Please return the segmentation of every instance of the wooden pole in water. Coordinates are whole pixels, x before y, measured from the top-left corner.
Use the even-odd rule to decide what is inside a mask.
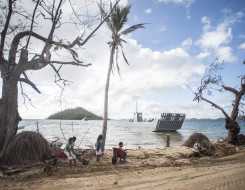
[[[37,132],[39,133],[38,121],[37,123],[36,121],[37,127]]]
[[[167,134],[166,137],[167,137],[166,140],[166,147],[170,147],[170,134]]]

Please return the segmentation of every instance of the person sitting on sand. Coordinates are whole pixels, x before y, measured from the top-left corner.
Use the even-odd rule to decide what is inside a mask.
[[[100,162],[100,158],[102,153],[101,146],[102,148],[102,142],[103,136],[101,135],[99,135],[97,139],[96,148],[96,157],[97,157],[96,161],[99,162]]]
[[[72,136],[70,139],[69,137],[69,142],[66,144],[64,153],[66,154],[68,159],[70,163],[70,167],[72,167],[72,160],[74,161],[74,165],[75,167],[77,166],[76,163],[76,156],[74,154],[74,146],[73,141],[74,143]]]
[[[119,142],[119,146],[118,149],[122,150],[123,144],[123,142]]]
[[[119,157],[121,162],[124,163],[126,160],[126,152],[122,149],[123,145],[123,142],[119,142],[119,146],[118,149],[122,151],[118,151],[118,153],[117,153]]]
[[[75,136],[71,137],[73,138],[73,147],[74,147],[76,139],[76,137]]]

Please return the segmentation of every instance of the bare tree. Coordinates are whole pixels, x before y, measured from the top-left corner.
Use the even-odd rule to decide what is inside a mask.
[[[55,82],[62,82],[65,86],[69,81],[62,78],[60,71],[62,66],[69,65],[86,67],[92,64],[85,64],[79,59],[78,50],[82,48],[95,33],[109,16],[110,12],[101,19],[99,13],[92,18],[86,10],[83,15],[81,10],[75,9],[72,0],[67,1],[63,0],[34,0],[28,3],[28,10],[32,5],[33,9],[29,12],[23,2],[16,0],[8,0],[0,3],[1,8],[0,19],[1,42],[0,47],[0,69],[2,81],[2,96],[0,100],[0,159],[11,139],[16,135],[19,121],[21,120],[18,110],[18,82],[30,85],[36,92],[41,93],[37,86],[28,78],[28,71],[33,70],[40,70],[48,66],[52,68],[56,75]],[[70,41],[63,39],[65,35],[68,38],[70,34],[66,34],[62,33],[62,26],[66,25],[75,26],[79,34]],[[63,16],[62,8],[67,9],[64,6],[70,5],[72,9],[72,15],[69,19]],[[63,52],[66,51],[68,56],[67,60],[61,59],[56,55],[59,51]],[[93,3],[88,0],[84,0],[83,2],[79,1],[86,9],[88,2]],[[38,30],[44,25],[47,30]],[[77,32],[72,29],[71,33]]]
[[[225,117],[225,121],[226,121],[225,127],[228,131],[228,135],[227,140],[229,143],[236,144],[238,143],[238,135],[240,131],[240,127],[236,120],[238,116],[239,112],[239,106],[243,104],[242,101],[244,101],[245,85],[245,75],[239,76],[240,80],[240,87],[238,90],[234,88],[227,86],[223,84],[222,77],[218,72],[223,69],[223,63],[219,63],[216,61],[210,65],[206,70],[204,77],[201,80],[200,86],[198,87],[196,92],[193,92],[195,95],[194,101],[204,101],[210,104],[214,107],[220,110]],[[232,111],[230,115],[220,106],[204,97],[204,93],[207,92],[207,95],[211,95],[214,90],[218,90],[220,92],[226,91],[230,92],[234,95],[234,99],[232,102]]]

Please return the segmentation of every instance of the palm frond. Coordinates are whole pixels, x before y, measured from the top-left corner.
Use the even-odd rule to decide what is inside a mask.
[[[120,38],[120,42],[122,42],[127,43],[124,39]],[[121,44],[122,43],[120,43],[120,44]]]
[[[128,66],[129,65],[130,65],[124,53],[123,49],[121,49],[123,56],[124,59]]]
[[[120,10],[121,15],[120,16],[119,25],[118,29],[120,29],[117,31],[120,31],[126,23],[128,19],[127,18],[128,15],[132,6],[133,5],[130,5]]]
[[[118,6],[116,6],[111,15],[111,20],[113,24],[115,31],[118,32],[120,31],[127,21],[127,16],[129,13],[131,6],[129,6],[122,8]]]
[[[114,35],[115,32],[114,27],[112,22],[110,18],[107,18],[106,21],[108,27]]]
[[[119,51],[118,47],[116,50],[116,65],[118,74],[121,79],[120,68],[118,63],[118,59],[119,55],[118,57]]]
[[[119,36],[124,35],[126,35],[140,28],[146,28],[144,27],[145,23],[143,23],[141,24],[134,25],[126,29],[119,34]]]

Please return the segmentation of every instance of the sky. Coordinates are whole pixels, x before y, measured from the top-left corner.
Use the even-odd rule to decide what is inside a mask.
[[[132,118],[137,106],[139,111],[143,113],[143,118],[159,118],[161,113],[167,112],[174,113],[185,113],[187,118],[218,118],[223,117],[222,113],[205,102],[198,103],[193,101],[194,95],[187,85],[195,90],[204,74],[206,67],[216,59],[220,62],[224,61],[225,67],[221,74],[226,85],[239,89],[240,80],[236,77],[245,74],[245,66],[243,62],[245,58],[245,0],[239,0],[122,0],[120,6],[132,5],[126,27],[140,23],[146,23],[144,29],[140,29],[122,38],[128,42],[123,44],[123,49],[130,65],[126,65],[119,53],[119,64],[121,71],[121,77],[115,72],[111,75],[109,95],[109,107],[108,114],[111,119],[127,119]],[[63,77],[73,82],[65,90],[59,99],[61,90],[54,82],[54,72],[48,67],[39,71],[31,71],[27,74],[40,90],[41,94],[36,93],[31,87],[24,86],[24,90],[32,100],[32,106],[27,101],[24,105],[23,97],[19,93],[19,108],[20,116],[25,119],[45,119],[51,114],[69,108],[82,107],[98,115],[103,116],[104,102],[104,92],[109,61],[110,51],[107,41],[110,41],[111,35],[106,25],[103,25],[96,34],[79,53],[85,63],[91,63],[93,66],[85,67],[67,66],[62,68],[61,72]],[[229,115],[231,111],[234,96],[228,92],[220,94],[216,93],[205,97],[223,107]],[[65,36],[72,36],[71,28],[64,26],[58,32]],[[63,7],[64,17],[69,11],[68,7]]]

